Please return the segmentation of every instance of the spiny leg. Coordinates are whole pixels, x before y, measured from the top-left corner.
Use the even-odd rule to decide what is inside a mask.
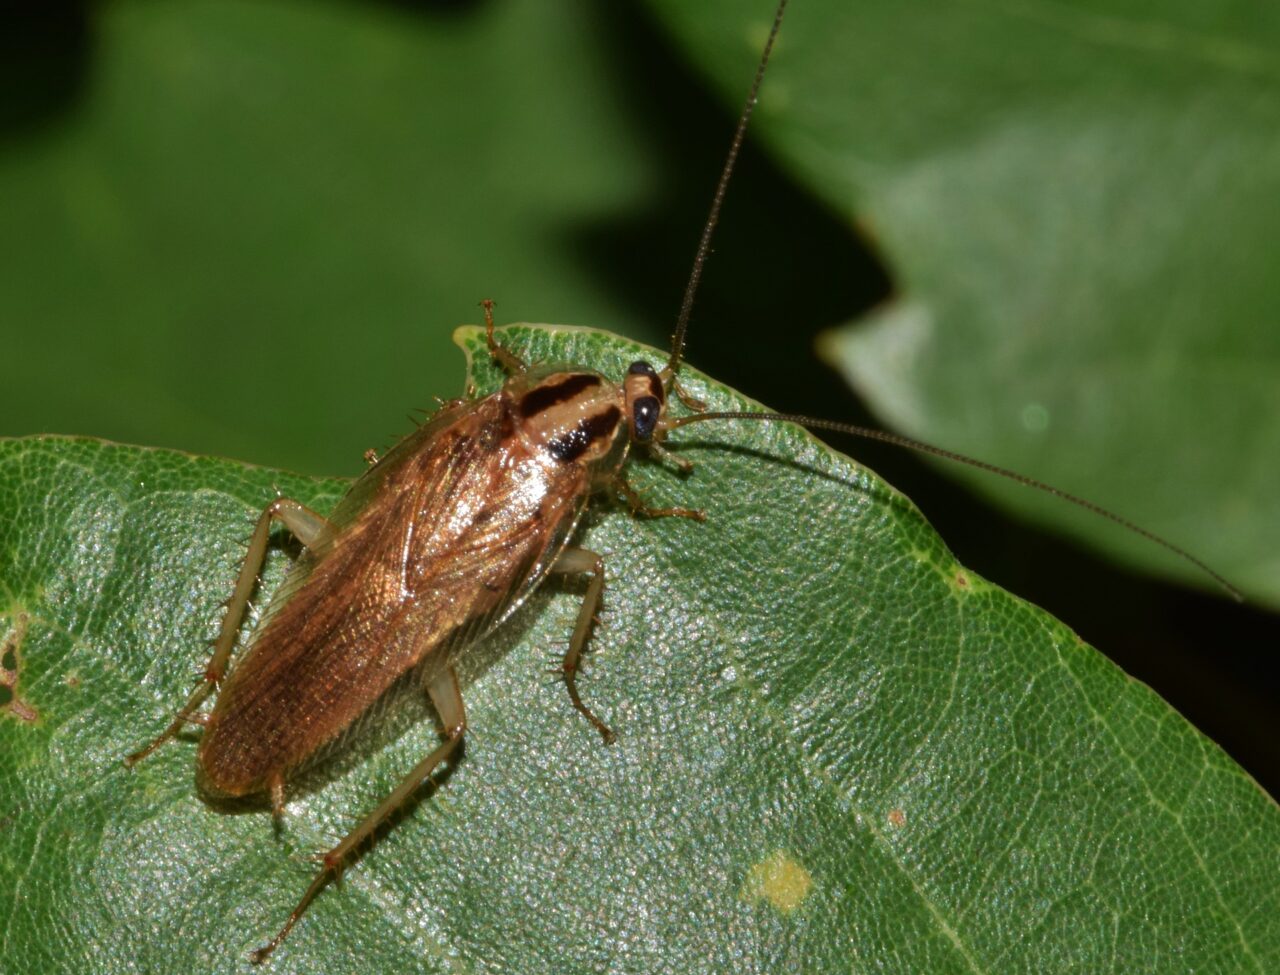
[[[582,702],[576,686],[576,679],[582,654],[597,610],[601,600],[604,584],[604,563],[599,555],[584,548],[569,547],[564,549],[550,570],[559,574],[592,573],[592,578],[582,602],[568,649],[563,659],[560,670],[573,705],[601,734],[607,745],[615,740],[614,732]]]
[[[446,740],[435,749],[407,775],[390,795],[337,845],[324,854],[321,868],[276,936],[269,943],[251,953],[251,960],[259,965],[281,944],[321,890],[338,874],[349,854],[363,842],[421,786],[441,763],[448,759],[460,748],[466,727],[465,711],[455,672],[448,667],[429,682],[427,691],[444,725]]]
[[[486,331],[486,339],[490,355],[502,368],[509,375],[518,375],[526,372],[527,366],[522,359],[498,343],[494,336],[494,321],[493,314],[494,302],[488,298],[480,302],[484,312]]]
[[[673,368],[669,365],[657,373],[665,389],[674,393],[681,402],[689,409],[695,412],[705,412],[708,408],[708,404],[698,399],[688,392],[679,381]]]
[[[704,510],[679,507],[655,508],[647,506],[644,502],[643,497],[620,476],[616,476],[613,480],[613,486],[626,503],[633,514],[642,517],[654,518],[665,517],[682,517],[701,522],[706,521],[706,515]]]
[[[680,456],[667,449],[656,440],[643,445],[652,457],[662,463],[669,463],[676,467],[683,475],[689,475],[694,469],[694,464],[686,458]]]
[[[125,765],[133,766],[177,734],[188,723],[199,723],[195,713],[216,687],[224,675],[244,613],[264,559],[272,524],[276,520],[282,521],[304,546],[311,547],[328,525],[325,518],[299,503],[287,498],[278,498],[264,509],[257,522],[216,642],[202,681],[179,710],[167,728],[149,744],[125,758]]]
[[[276,772],[268,779],[268,791],[271,803],[273,815],[278,829],[283,818],[285,803],[285,784],[283,774]]]
[[[682,385],[677,378],[673,376],[671,382],[671,388],[681,402],[689,409],[694,412],[705,412],[708,408],[708,404],[691,395]]]

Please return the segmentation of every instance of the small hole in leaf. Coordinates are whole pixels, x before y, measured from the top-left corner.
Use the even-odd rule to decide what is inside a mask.
[[[0,714],[6,714],[26,723],[38,720],[38,712],[19,695],[17,689],[21,664],[19,650],[25,635],[29,617],[25,612],[19,612],[13,618],[14,627],[7,633],[0,649]]]

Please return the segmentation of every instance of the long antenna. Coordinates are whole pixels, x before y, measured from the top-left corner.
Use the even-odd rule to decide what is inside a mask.
[[[708,217],[703,229],[683,298],[671,344],[671,354],[665,369],[674,374],[681,362],[689,319],[706,260],[710,252],[711,241],[728,187],[758,95],[774,43],[780,28],[787,0],[780,1],[751,86],[714,193]]]
[[[713,420],[755,420],[793,423],[811,429],[821,429],[885,443],[967,465],[994,474],[1054,496],[1098,515],[1160,546],[1202,571],[1238,602],[1244,603],[1244,595],[1221,575],[1188,551],[1119,515],[1093,502],[1012,470],[903,436],[868,427],[792,414],[764,412],[730,411],[726,412],[703,412],[665,420],[663,426],[669,430],[695,423]]]

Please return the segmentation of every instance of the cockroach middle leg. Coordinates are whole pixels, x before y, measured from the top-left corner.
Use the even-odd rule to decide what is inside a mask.
[[[518,356],[498,343],[494,335],[495,325],[493,315],[494,302],[488,298],[480,302],[485,317],[486,339],[489,353],[508,375],[513,376],[524,373],[527,369],[526,363]]]
[[[283,775],[277,774],[270,779],[268,790],[274,818],[278,829],[284,813],[285,799],[285,783]]]
[[[339,873],[350,854],[376,831],[380,825],[396,812],[431,775],[437,767],[460,749],[466,727],[465,710],[455,672],[452,668],[447,668],[428,682],[427,691],[443,723],[446,740],[437,747],[406,776],[395,789],[340,842],[323,855],[321,868],[276,936],[268,944],[252,952],[251,959],[256,965],[263,962],[283,941],[320,891]]]
[[[612,743],[616,737],[609,727],[582,702],[576,686],[576,677],[580,667],[581,657],[602,597],[604,582],[604,561],[597,553],[582,548],[572,547],[564,549],[549,571],[559,574],[591,573],[592,577],[582,602],[568,649],[562,661],[560,670],[573,705],[601,734],[606,744]]]
[[[329,525],[325,518],[300,503],[288,498],[277,498],[264,509],[253,532],[245,558],[202,681],[179,710],[167,728],[145,747],[125,757],[125,765],[133,766],[176,735],[187,724],[196,721],[195,712],[216,688],[225,673],[242,619],[266,553],[272,522],[280,520],[304,546],[310,547]]]

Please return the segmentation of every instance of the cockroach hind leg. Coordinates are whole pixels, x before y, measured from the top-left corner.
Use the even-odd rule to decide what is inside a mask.
[[[310,546],[329,525],[325,518],[305,506],[288,498],[278,497],[266,506],[260,515],[250,539],[248,549],[219,631],[211,657],[200,682],[163,732],[145,746],[124,758],[126,766],[132,767],[175,736],[191,721],[199,708],[215,689],[226,671],[239,629],[258,579],[258,573],[264,559],[272,526],[275,521],[282,521],[304,546]]]
[[[280,930],[271,941],[251,953],[250,958],[255,965],[264,962],[285,939],[319,893],[332,881],[336,881],[356,849],[373,835],[384,822],[399,810],[426,781],[440,764],[451,758],[461,746],[466,728],[466,716],[455,672],[449,667],[429,680],[427,691],[446,728],[446,739],[413,769],[387,797],[335,846],[322,856],[320,868]]]
[[[580,608],[568,649],[561,664],[561,670],[568,694],[575,709],[586,718],[601,735],[607,745],[617,740],[614,732],[582,702],[576,684],[576,677],[580,669],[582,655],[602,597],[604,582],[604,563],[599,555],[586,549],[571,547],[562,551],[550,570],[558,574],[571,574],[590,573],[592,577]]]
[[[486,342],[490,356],[496,361],[507,374],[513,376],[523,374],[527,369],[527,365],[521,358],[497,342],[493,332],[495,328],[493,314],[494,302],[490,299],[484,299],[480,303],[484,313],[486,337]]]

